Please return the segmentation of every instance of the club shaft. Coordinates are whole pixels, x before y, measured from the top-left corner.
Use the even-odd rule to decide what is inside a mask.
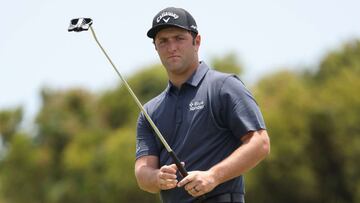
[[[93,36],[96,42],[110,63],[117,74],[121,79],[123,83],[135,101],[137,105],[148,121],[158,137],[166,149],[170,154],[170,155],[177,166],[179,170],[183,177],[187,176],[188,174],[187,172],[176,155],[166,141],[157,127],[154,123],[151,118],[145,110],[141,103],[127,82],[118,70],[98,40],[95,33],[94,29],[90,25],[90,29]]]
[[[168,152],[172,151],[172,150],[166,141],[163,137],[161,133],[156,126],[148,114],[145,110],[141,103],[127,82],[118,70],[98,40],[95,33],[94,29],[90,25],[90,29],[95,40],[102,51],[105,55],[108,60],[109,61],[116,72],[121,79],[123,83],[133,98],[140,109],[143,113],[146,118],[165,147]]]

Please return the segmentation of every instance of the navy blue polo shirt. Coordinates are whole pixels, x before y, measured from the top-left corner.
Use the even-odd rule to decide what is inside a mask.
[[[253,97],[243,84],[236,76],[219,72],[211,69],[202,61],[192,76],[178,90],[170,81],[168,86],[162,93],[145,104],[144,107],[170,146],[177,155],[181,161],[185,162],[186,171],[201,170],[207,170],[227,157],[242,144],[240,138],[250,131],[265,129],[265,125],[260,111]],[[160,166],[172,164],[172,160],[142,113],[140,113],[137,126],[136,158],[148,155],[154,155],[159,157],[160,162]],[[218,185],[215,189],[206,195],[208,196],[229,192],[244,193],[244,181],[242,176]],[[193,198],[183,189],[185,188],[177,188],[161,191],[161,197],[163,201],[167,203],[174,202],[192,202]]]

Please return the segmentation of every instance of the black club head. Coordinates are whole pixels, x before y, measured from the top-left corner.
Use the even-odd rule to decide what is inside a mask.
[[[76,18],[71,20],[68,30],[69,32],[73,31],[77,32],[86,31],[89,29],[93,22],[91,18]]]

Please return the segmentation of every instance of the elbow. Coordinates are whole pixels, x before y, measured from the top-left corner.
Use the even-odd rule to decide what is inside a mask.
[[[152,184],[148,182],[148,177],[145,177],[144,174],[142,174],[141,170],[138,169],[137,171],[135,168],[135,175],[138,187],[142,190],[150,193],[155,194],[161,192],[159,191],[161,190]]]
[[[263,134],[261,144],[261,150],[263,157],[264,158],[270,154],[270,139],[266,131],[263,131]]]
[[[155,188],[150,187],[143,185],[138,182],[138,185],[140,189],[144,191],[149,193],[156,194],[160,192],[160,190]]]

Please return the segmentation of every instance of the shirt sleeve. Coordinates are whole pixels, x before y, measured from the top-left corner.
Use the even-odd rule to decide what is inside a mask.
[[[152,155],[159,156],[159,153],[154,132],[145,117],[143,113],[141,112],[138,119],[137,124],[136,148],[136,159],[140,158],[140,157],[148,155]]]
[[[221,110],[221,116],[225,126],[231,130],[234,136],[240,138],[246,134],[250,131],[256,131],[262,129],[266,129],[262,114],[254,98],[250,92],[239,79],[235,76],[230,76],[225,79],[220,91],[220,99],[222,107]]]

